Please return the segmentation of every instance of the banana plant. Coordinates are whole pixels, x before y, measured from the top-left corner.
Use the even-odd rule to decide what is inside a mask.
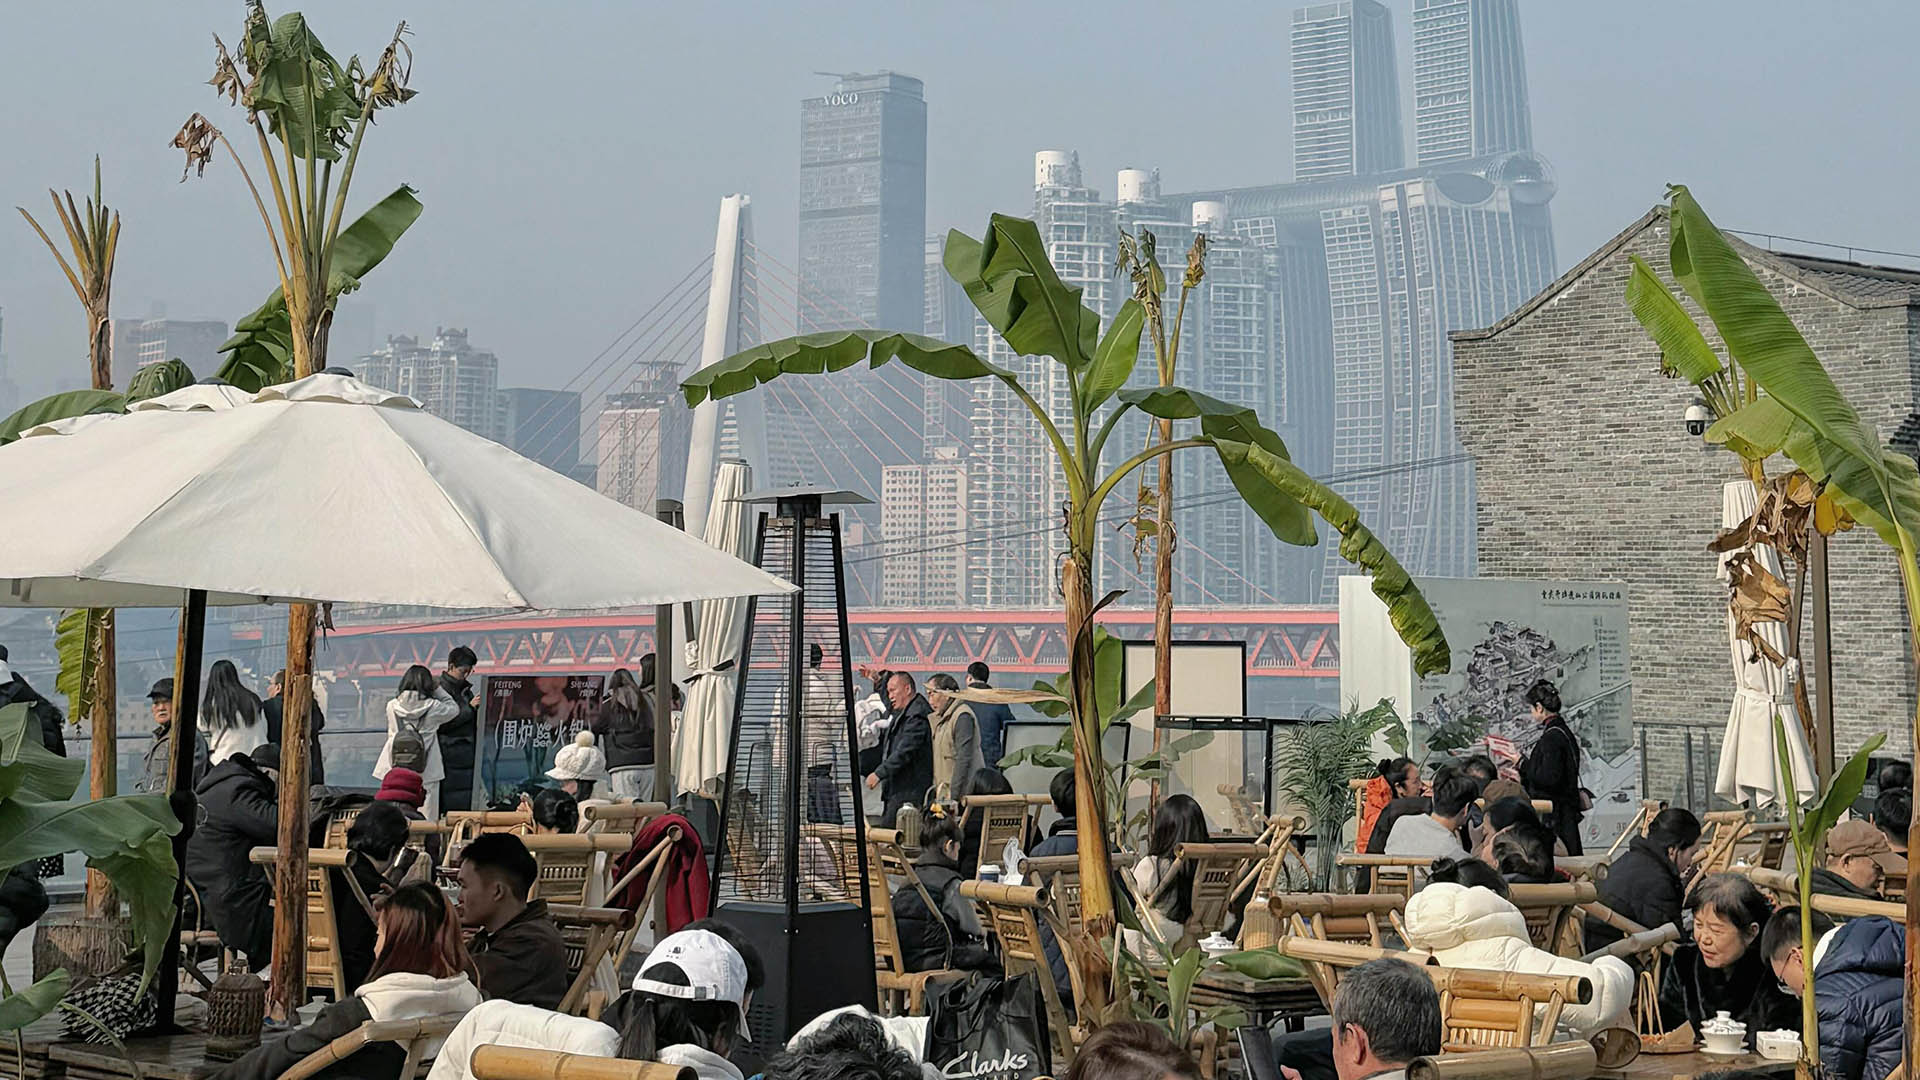
[[[1706,434],[1710,441],[1725,445],[1750,462],[1784,452],[1845,515],[1871,528],[1896,554],[1908,618],[1908,644],[1920,672],[1920,473],[1914,459],[1884,443],[1849,403],[1784,310],[1684,185],[1669,188],[1669,266],[1674,278],[1705,313],[1723,341],[1730,362],[1725,366],[1698,326],[1648,268],[1637,267],[1628,297],[1635,314],[1661,349],[1664,363],[1703,390],[1719,417]],[[1905,915],[1907,950],[1905,1058],[1918,1061],[1915,954],[1920,951],[1920,862],[1910,864]],[[1913,745],[1920,746],[1920,710],[1913,720]],[[1815,516],[1834,521],[1834,513],[1815,506]],[[1747,392],[1730,394],[1744,373]]]
[[[75,850],[86,854],[88,868],[102,873],[128,905],[134,937],[144,959],[142,992],[158,967],[165,942],[173,930],[178,870],[169,840],[181,829],[164,795],[140,795],[73,800],[87,763],[58,756],[41,746],[38,726],[23,703],[0,708],[0,871]],[[0,996],[0,1032],[19,1030],[58,1007],[71,982],[67,970],[57,969],[32,984]]]
[[[1095,940],[1110,938],[1116,923],[1108,847],[1106,780],[1100,738],[1102,720],[1096,683],[1094,618],[1118,593],[1095,600],[1093,576],[1100,510],[1114,490],[1139,468],[1169,453],[1201,448],[1215,452],[1241,496],[1281,541],[1299,545],[1316,544],[1315,514],[1342,534],[1342,555],[1372,574],[1372,582],[1421,674],[1444,672],[1450,665],[1449,650],[1434,613],[1405,570],[1344,499],[1294,465],[1282,440],[1248,408],[1173,385],[1126,390],[1141,351],[1142,307],[1128,299],[1103,336],[1100,317],[1057,275],[1033,221],[995,214],[980,240],[953,230],[947,240],[943,265],[987,322],[1018,354],[1050,357],[1060,365],[1070,392],[1070,415],[1053,417],[1014,373],[961,346],[910,333],[867,329],[801,335],[759,345],[702,369],[682,384],[688,405],[738,394],[786,375],[833,373],[865,361],[876,368],[896,360],[927,376],[949,380],[997,379],[1025,408],[1051,448],[1067,500],[1063,514],[1066,551],[1059,567],[1069,654],[1066,698],[1072,722],[1083,917]],[[1189,426],[1179,439],[1150,445],[1102,473],[1103,452],[1122,418],[1134,411]]]

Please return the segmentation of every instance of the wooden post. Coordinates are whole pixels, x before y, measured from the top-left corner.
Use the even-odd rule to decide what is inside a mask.
[[[163,958],[157,975],[160,1006],[157,1028],[162,1031],[173,1029],[180,967],[180,910],[184,907],[185,881],[184,856],[198,814],[191,776],[197,748],[196,717],[205,629],[207,593],[203,590],[189,590],[181,609],[177,642],[169,756],[169,804],[182,825],[171,844],[177,868],[176,889],[176,923],[163,949]]]
[[[656,643],[654,725],[654,801],[673,804],[672,735],[673,675],[676,644],[674,630],[674,604],[656,605],[654,619]],[[676,528],[684,528],[681,503],[676,500],[662,499],[657,501],[655,515],[659,520]],[[664,890],[660,900],[664,904]]]
[[[1832,657],[1830,574],[1828,539],[1815,528],[1809,530],[1809,566],[1811,581],[1811,624],[1814,652],[1812,678],[1815,692],[1814,743],[1815,768],[1822,786],[1831,779],[1835,766],[1834,723],[1834,689]]]
[[[317,608],[311,604],[290,605],[281,745],[279,814],[277,841],[281,856],[276,865],[273,945],[272,952],[273,979],[269,997],[270,1014],[284,1019],[303,1003],[307,907],[306,903],[308,850],[310,710],[312,703],[311,658]]]

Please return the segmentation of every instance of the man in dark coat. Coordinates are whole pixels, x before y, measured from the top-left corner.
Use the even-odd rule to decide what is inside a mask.
[[[19,931],[37,921],[49,908],[49,897],[38,876],[39,861],[13,866],[0,880],[0,952]],[[57,756],[66,757],[60,710],[40,695],[21,677],[11,672],[5,647],[0,645],[0,708],[21,703],[28,707],[27,734],[37,734],[44,748]]]
[[[261,705],[268,731],[268,743],[281,744],[284,719],[284,686],[286,674],[284,669],[276,674],[269,685],[269,695]],[[310,697],[309,726],[309,783],[316,785],[325,783],[323,758],[320,745],[320,735],[325,723],[324,715],[317,702]]]
[[[1908,861],[1893,850],[1885,835],[1875,826],[1863,820],[1854,820],[1834,826],[1826,837],[1827,864],[1814,869],[1811,876],[1813,892],[1819,894],[1875,901],[1885,899],[1879,890],[1887,877],[1906,878]]]
[[[888,684],[888,695],[895,717],[885,732],[882,743],[882,760],[866,781],[869,788],[879,787],[884,801],[880,827],[894,829],[899,809],[908,804],[919,805],[933,784],[933,761],[929,702],[918,692],[914,678],[906,672],[893,672]]]
[[[1597,887],[1599,900],[1611,910],[1647,929],[1682,923],[1684,894],[1681,876],[1691,864],[1701,836],[1701,824],[1691,812],[1681,808],[1667,808],[1653,817],[1646,834],[1631,838],[1628,851],[1615,860]],[[1585,922],[1585,948],[1592,953],[1622,938],[1623,932],[1591,916]]]
[[[1884,1080],[1901,1061],[1903,1028],[1902,1003],[1905,950],[1903,927],[1879,916],[1853,919],[1835,929],[1824,916],[1815,911],[1813,969],[1822,1067],[1832,1080]],[[1797,995],[1804,995],[1808,963],[1802,952],[1802,910],[1788,906],[1770,917],[1761,945],[1781,983]]]
[[[277,769],[278,761],[256,763],[252,755],[236,753],[211,768],[196,790],[199,819],[186,847],[186,872],[198,893],[203,910],[223,945],[246,953],[252,971],[264,968],[270,960],[272,936],[271,892],[265,867],[250,862],[249,851],[255,847],[277,844],[278,811],[275,787],[260,764]]]
[[[1012,720],[1011,710],[1006,704],[974,702],[971,706],[979,731],[982,761],[986,768],[998,769],[1000,761],[1005,755],[1005,728]],[[975,661],[967,667],[968,687],[975,689],[990,689],[990,668],[983,662]],[[956,794],[964,793],[964,782],[971,778],[955,778]]]
[[[62,757],[66,756],[63,731],[63,718],[60,710],[31,687],[23,677],[12,671],[8,662],[8,650],[0,645],[0,707],[24,703],[29,706],[30,717],[38,723],[41,740],[46,749]]]
[[[527,900],[537,874],[536,861],[519,837],[508,834],[485,834],[463,848],[458,871],[460,890],[458,909],[462,925],[476,930],[468,948],[479,974],[479,986],[486,998],[557,1010],[569,987],[564,941],[543,900]]]
[[[461,709],[455,718],[442,724],[437,733],[444,776],[441,782],[439,807],[442,812],[470,809],[476,751],[478,698],[470,678],[478,658],[470,647],[458,646],[450,651],[446,667],[439,677],[440,685]]]
[[[1531,798],[1549,801],[1554,805],[1550,825],[1570,856],[1580,856],[1583,852],[1579,829],[1584,813],[1581,799],[1579,747],[1576,738],[1561,715],[1561,700],[1556,687],[1548,680],[1538,680],[1525,695],[1534,719],[1543,726],[1540,737],[1520,767],[1520,777]]]

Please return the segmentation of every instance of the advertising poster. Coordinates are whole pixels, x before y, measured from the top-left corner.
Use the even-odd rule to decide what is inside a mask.
[[[1349,667],[1359,676],[1370,662],[1366,648],[1347,649],[1349,611],[1358,624],[1387,619],[1385,608],[1365,587],[1365,579],[1342,580],[1342,698],[1369,702],[1390,696],[1414,725],[1417,742],[1450,746],[1472,743],[1526,755],[1540,735],[1523,695],[1536,680],[1549,679],[1559,688],[1563,714],[1581,745],[1583,786],[1592,792],[1594,805],[1582,823],[1583,843],[1590,848],[1609,846],[1638,809],[1640,766],[1633,739],[1626,588],[1620,583],[1504,579],[1421,578],[1417,583],[1438,617],[1453,654],[1448,674],[1415,679],[1391,627],[1356,626],[1355,642],[1380,650],[1397,646],[1402,657],[1381,667],[1406,673],[1404,686],[1361,686],[1347,678]]]
[[[551,675],[491,676],[486,679],[480,748],[479,782],[481,799],[485,804],[514,803],[528,786],[542,786],[557,749],[571,742],[597,713],[606,676],[597,675]]]

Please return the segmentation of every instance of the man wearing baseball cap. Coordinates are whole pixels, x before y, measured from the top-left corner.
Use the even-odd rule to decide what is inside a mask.
[[[1883,899],[1879,891],[1884,879],[1890,875],[1904,878],[1907,873],[1907,860],[1894,851],[1882,832],[1867,820],[1853,820],[1838,825],[1829,831],[1826,840],[1827,864],[1812,871],[1813,893],[1876,901]]]
[[[154,727],[148,749],[143,758],[142,778],[136,782],[136,790],[143,793],[167,794],[171,764],[170,750],[173,727],[172,718],[175,690],[173,677],[166,677],[154,682],[147,696]],[[204,740],[196,729],[194,733],[195,749],[194,762],[190,777],[189,788],[196,788],[208,769],[208,753]]]

